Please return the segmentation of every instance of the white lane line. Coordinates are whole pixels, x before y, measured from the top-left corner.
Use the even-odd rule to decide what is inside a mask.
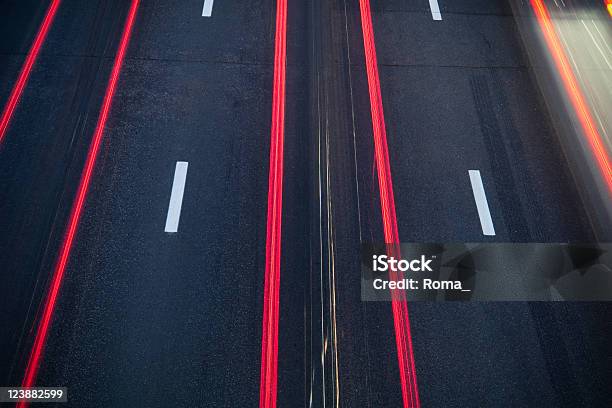
[[[165,232],[170,232],[172,233],[177,232],[178,228],[182,204],[188,166],[187,162],[180,161],[176,163],[174,178],[165,227]]]
[[[213,5],[213,1],[215,0],[205,0],[204,3],[202,13],[202,17],[211,17],[212,13]]]
[[[495,232],[492,219],[489,208],[480,172],[479,170],[469,170],[469,175],[474,197],[476,204],[482,229],[484,235],[490,236],[494,236]]]
[[[429,0],[430,7],[433,20],[440,21],[442,20],[442,18],[438,3],[438,0]]]

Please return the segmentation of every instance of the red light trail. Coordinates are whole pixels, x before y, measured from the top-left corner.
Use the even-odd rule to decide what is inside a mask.
[[[57,299],[76,233],[97,157],[103,136],[105,127],[128,45],[140,0],[132,0],[131,5],[112,70],[97,123],[94,135],[88,154],[76,195],[76,200],[72,208],[67,230],[53,275],[51,284],[44,308],[42,317],[39,325],[22,384],[22,387],[32,387],[36,377]],[[27,406],[28,402],[20,402],[17,406],[22,408]]]
[[[278,338],[280,271],[281,241],[282,206],[284,134],[285,98],[286,42],[287,0],[277,0],[274,66],[270,153],[266,248],[264,288],[262,342],[259,408],[275,408],[277,401]]]
[[[16,83],[12,90],[7,103],[0,119],[0,144],[3,141],[10,121],[14,113],[16,107],[20,99],[33,67],[35,63],[54,19],[61,0],[53,0],[48,9],[41,25],[24,63],[22,67]]]
[[[551,18],[547,8],[542,0],[530,0],[538,22],[543,34],[546,43],[550,50],[554,62],[558,70],[565,88],[591,150],[604,179],[604,181],[608,189],[608,193],[612,196],[612,167],[610,163],[610,159],[603,144],[602,137],[597,129],[595,122],[589,109],[567,57],[563,50],[558,36],[553,26]]]
[[[370,5],[369,0],[360,0],[360,8],[367,74],[375,150],[375,158],[380,194],[380,201],[385,241],[389,246],[390,255],[398,257],[397,248],[399,243],[399,239],[390,166],[382,101]],[[392,294],[392,308],[403,403],[404,408],[416,408],[420,407],[409,317],[405,295],[400,289]],[[392,277],[392,279],[401,279],[401,277]]]

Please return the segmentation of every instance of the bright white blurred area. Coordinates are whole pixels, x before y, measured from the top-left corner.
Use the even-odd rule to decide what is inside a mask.
[[[602,1],[600,9],[578,9],[570,10],[560,7],[557,13],[551,13],[555,27],[571,64],[584,96],[596,122],[601,136],[607,148],[608,152],[612,152],[612,119],[610,115],[612,111],[612,23]]]

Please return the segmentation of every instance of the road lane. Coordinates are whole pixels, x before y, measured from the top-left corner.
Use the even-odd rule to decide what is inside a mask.
[[[498,241],[537,242],[590,241],[593,235],[544,105],[540,99],[523,52],[509,5],[501,1],[475,0],[440,4],[445,20],[433,24],[426,1],[373,2],[374,23],[401,241],[408,242]],[[601,332],[604,339],[612,335],[611,324],[596,321],[610,307],[605,305],[487,304],[409,304],[420,395],[424,406],[496,406],[510,404],[525,406],[567,406],[578,404],[602,404],[610,394],[597,386],[600,380],[575,374],[593,370],[604,377],[609,354],[603,342],[592,341],[590,337]],[[349,405],[399,406],[400,402],[397,368],[393,368],[389,304],[362,304],[356,277],[349,274],[359,270],[359,262],[350,256],[358,251],[358,241],[381,241],[382,227],[373,159],[373,148],[361,35],[355,9],[349,6],[347,46],[351,52],[352,100],[344,90],[344,101],[354,103],[355,119],[357,171],[350,171],[350,141],[335,133],[331,137],[337,144],[331,179],[343,179],[331,189],[336,206],[335,263],[344,270],[338,284],[338,317],[341,401]],[[475,167],[491,175],[486,188],[497,236],[483,237],[467,172]],[[575,326],[583,328],[582,335],[567,334]],[[597,356],[583,361],[573,357],[578,354]],[[357,177],[358,190],[345,182]],[[556,351],[551,344],[563,344]]]
[[[265,213],[258,211],[265,171],[263,150],[269,104],[259,89],[268,89],[269,68],[263,64],[197,63],[175,54],[161,61],[153,59],[161,37],[194,12],[185,5],[147,2],[143,4],[122,77],[111,114],[103,156],[98,165],[78,241],[66,277],[66,282],[41,373],[40,381],[47,383],[71,383],[73,405],[122,405],[163,406],[169,395],[183,388],[175,403],[192,406],[195,400],[241,405],[257,396],[258,341],[257,318],[261,275],[257,271],[258,232]],[[179,158],[190,162],[191,192],[184,200],[181,233],[170,236],[161,233],[167,203],[167,187],[173,179],[166,169]],[[197,38],[211,38],[212,28],[201,36],[175,36],[184,44],[200,44]],[[138,392],[149,381],[156,381],[158,390],[143,395]],[[175,11],[173,16],[161,14],[165,6]],[[233,366],[229,349],[240,361]],[[252,105],[262,108],[262,112],[253,111]],[[254,198],[247,202],[243,193]],[[237,396],[231,389],[243,390]]]
[[[589,241],[593,234],[545,107],[540,100],[523,52],[509,5],[501,1],[465,1],[442,5],[443,23],[433,24],[420,12],[416,0],[401,5],[386,3],[374,17],[381,68],[381,75],[400,233],[402,242],[497,241],[534,242]],[[580,321],[576,314],[564,317],[556,307],[572,309],[572,305],[510,304],[438,304],[416,303],[410,305],[421,395],[424,405],[490,406],[510,402],[526,406],[578,404],[605,401],[607,393],[595,391],[595,383],[575,378],[572,372],[592,370],[599,366],[589,361],[578,362],[569,357],[576,351],[587,347],[588,339],[573,336],[565,338],[565,330]],[[478,223],[468,221],[478,218],[465,171],[477,167],[488,174],[487,195],[497,236],[484,238]],[[588,320],[606,305],[594,305],[591,309],[577,306]],[[567,339],[557,354],[546,347],[552,340]],[[589,350],[592,355],[607,355],[605,349],[594,347]],[[556,311],[543,319],[545,309]],[[588,330],[596,330],[600,324],[592,324]]]
[[[139,0],[132,0],[123,26],[121,30],[121,38],[113,60],[113,65],[104,94],[103,102],[100,107],[95,129],[87,154],[79,183],[66,225],[63,239],[50,280],[48,289],[38,314],[38,320],[30,354],[21,385],[26,388],[36,384],[38,371],[42,360],[50,325],[54,318],[55,307],[60,294],[66,267],[69,261],[74,241],[78,233],[78,227],[81,221],[81,216],[87,197],[96,163],[103,140],[108,117],[110,112],[130,40],[138,10]],[[28,406],[28,402],[20,401],[17,406],[23,408]]]
[[[312,29],[311,94],[314,139],[311,166],[314,181],[312,194],[317,216],[311,227],[311,245],[317,245],[311,268],[311,306],[315,313],[322,308],[321,319],[313,319],[316,326],[312,329],[310,355],[312,363],[306,368],[311,375],[310,389],[315,406],[334,403],[350,406],[401,406],[402,399],[391,308],[388,303],[367,304],[361,302],[358,279],[360,239],[371,240],[372,232],[369,228],[371,214],[373,223],[380,223],[380,213],[366,212],[380,198],[362,192],[362,187],[371,187],[356,182],[355,170],[364,171],[371,182],[374,167],[362,166],[356,159],[362,154],[354,148],[365,143],[372,147],[370,108],[362,54],[356,53],[355,48],[364,42],[354,29],[360,26],[359,3],[337,1],[312,1],[311,20]],[[370,148],[368,161],[372,164],[373,152]]]
[[[187,3],[173,2],[143,2],[109,120],[105,141],[70,262],[38,382],[71,384],[71,402],[74,406],[105,405],[167,406],[169,394],[176,396],[172,403],[185,406],[204,405],[246,406],[257,400],[259,381],[267,186],[272,74],[270,23],[274,19],[273,2],[263,1],[256,6],[236,5],[203,21]],[[303,325],[296,322],[303,318],[302,272],[307,264],[308,248],[298,243],[303,240],[307,204],[294,195],[303,189],[304,134],[301,110],[303,73],[288,74],[288,116],[292,123],[287,129],[288,180],[303,180],[288,186],[288,221],[283,236],[287,255],[281,260],[284,273],[280,291],[282,305],[279,340],[279,405],[287,405],[303,394]],[[180,234],[160,234],[168,208],[168,189],[173,175],[167,171],[178,160],[189,162],[189,186],[182,201]],[[290,47],[289,66],[296,67],[303,56]],[[302,32],[303,26],[293,24],[291,42]],[[298,17],[298,9],[290,9],[290,21]]]
[[[3,336],[0,354],[0,376],[6,383],[17,384],[21,382],[21,366],[27,362],[28,351],[27,334],[47,283],[64,230],[64,226],[81,172],[112,62],[107,60],[116,47],[120,33],[115,34],[113,30],[125,16],[126,9],[121,2],[102,2],[95,7],[77,1],[65,0],[59,9],[53,26],[49,32],[45,47],[38,59],[0,151],[0,206],[3,216],[0,226],[0,262],[2,266],[4,283],[0,289],[0,309],[5,327],[12,336]],[[20,24],[23,20],[15,19],[14,24]],[[15,31],[19,28],[10,23]]]

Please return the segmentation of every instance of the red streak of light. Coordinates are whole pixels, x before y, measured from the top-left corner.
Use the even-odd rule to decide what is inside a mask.
[[[38,56],[55,16],[61,0],[53,0],[48,9],[42,24],[37,34],[18,77],[17,81],[10,95],[7,103],[0,119],[0,144],[3,141],[10,121],[28,80],[34,64]]]
[[[85,166],[78,189],[75,202],[72,209],[67,230],[55,270],[40,324],[38,328],[33,348],[31,352],[22,386],[27,387],[33,386],[48,333],[56,302],[79,222],[80,218],[104,132],[105,127],[126,51],[128,46],[132,29],[140,0],[132,0],[131,6],[121,39],[119,49],[116,55],[112,71],[104,98],[101,112],[100,112],[94,135],[88,154]],[[19,402],[17,407],[27,407],[27,402]]]
[[[375,149],[375,158],[380,194],[380,200],[385,240],[389,247],[388,251],[395,257],[399,256],[398,249],[399,239],[389,158],[381,93],[370,5],[369,0],[360,0],[360,8],[368,82]],[[403,291],[399,290],[392,293],[392,307],[403,402],[403,407],[416,408],[420,407],[409,317],[405,295]],[[398,275],[391,279],[402,279]]]
[[[280,269],[282,207],[283,169],[285,92],[286,52],[286,32],[287,0],[277,0],[274,69],[270,154],[266,249],[263,312],[262,345],[260,381],[260,408],[275,408],[277,401],[278,338]]]
[[[587,140],[599,168],[601,172],[610,195],[612,195],[612,168],[610,163],[610,159],[603,145],[602,138],[598,131],[594,120],[579,86],[576,78],[566,55],[562,48],[560,41],[556,33],[548,10],[542,0],[530,0],[547,45],[550,49],[551,55],[560,74],[563,83]]]

